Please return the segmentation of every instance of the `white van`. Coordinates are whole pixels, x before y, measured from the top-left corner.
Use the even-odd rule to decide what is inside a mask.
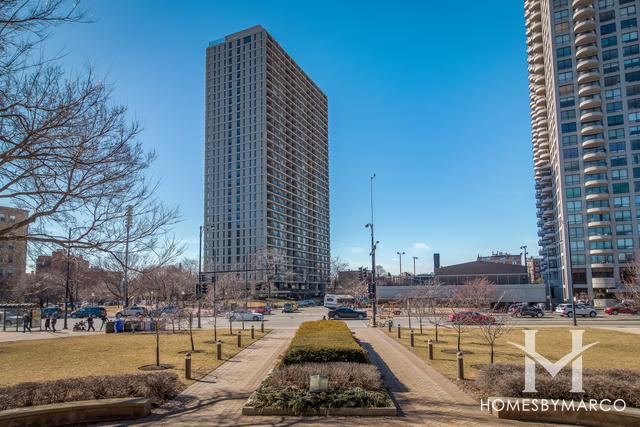
[[[355,302],[355,298],[350,295],[340,295],[326,294],[324,300],[324,307],[330,309],[334,309],[343,306],[352,306]]]

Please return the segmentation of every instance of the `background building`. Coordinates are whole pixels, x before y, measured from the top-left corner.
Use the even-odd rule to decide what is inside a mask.
[[[637,248],[640,205],[640,46],[638,42],[637,14],[638,0],[526,0],[525,9],[535,186],[536,191],[540,254],[544,257],[542,277],[549,277],[553,300],[570,298],[568,289],[571,281],[575,295],[587,292],[596,305],[605,305],[609,302]]]
[[[322,294],[329,279],[329,214],[327,97],[263,28],[256,26],[210,43],[206,51],[206,89],[204,247],[204,270],[237,275],[239,280],[246,280],[253,290],[279,296],[309,296]]]
[[[23,283],[26,271],[27,251],[27,243],[24,241],[0,241],[0,299],[7,299],[13,297],[12,289],[16,286]],[[26,218],[28,214],[26,210],[0,206],[0,229],[6,228],[11,225]],[[14,233],[16,235],[26,235],[27,231],[27,227],[18,228]]]
[[[532,256],[527,259],[527,269],[531,283],[535,283],[540,280],[544,280],[541,274],[542,257],[534,257]]]
[[[494,262],[498,263],[516,265],[522,265],[522,254],[512,254],[496,251],[498,252],[494,252],[489,256],[482,256],[478,255],[477,260],[480,261]]]
[[[473,261],[464,263],[437,268],[434,273],[435,277],[435,282],[445,285],[462,285],[472,280],[484,278],[492,283],[504,285],[509,284],[513,285],[518,284],[529,284],[527,269],[525,266],[493,262],[485,261]]]

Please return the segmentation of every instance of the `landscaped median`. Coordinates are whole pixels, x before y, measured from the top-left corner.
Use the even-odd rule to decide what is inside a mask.
[[[301,325],[280,362],[252,395],[243,409],[243,415],[363,415],[367,416],[378,415],[385,416],[397,414],[397,409],[393,403],[377,368],[369,362],[368,354],[358,343],[345,323],[340,321],[312,321]]]
[[[173,398],[189,384],[203,377],[208,373],[266,334],[255,330],[253,340],[250,330],[241,331],[241,344],[239,348],[237,331],[233,334],[223,331],[218,331],[218,338],[222,343],[221,361],[217,359],[216,344],[212,342],[213,330],[193,331],[193,353],[189,333],[160,333],[159,338],[159,360],[164,369],[156,370],[156,333],[114,334],[97,334],[58,339],[34,340],[0,344],[0,416],[7,417],[14,413],[19,417],[25,417],[28,411],[6,412],[15,408],[35,408],[39,414],[46,410],[40,405],[51,405],[51,411],[61,411],[55,405],[65,403],[61,407],[69,414],[77,412],[72,402],[78,402],[82,412],[89,405],[98,405],[101,399],[128,398],[146,398],[151,406],[157,406]],[[191,379],[185,379],[185,359],[190,351]],[[79,402],[92,400],[98,402],[83,404]]]
[[[554,378],[536,361],[535,380],[535,392],[525,392],[525,353],[513,344],[524,345],[526,328],[513,328],[495,342],[495,363],[490,365],[490,348],[478,327],[468,327],[462,335],[461,345],[464,380],[458,379],[457,333],[453,330],[441,328],[436,342],[434,329],[424,329],[425,334],[414,333],[412,346],[411,331],[402,328],[399,339],[397,329],[387,332],[392,338],[412,351],[430,366],[456,383],[479,400],[479,410],[490,412],[501,418],[546,422],[577,423],[581,425],[603,426],[616,425],[634,425],[639,418],[640,396],[640,367],[636,357],[640,349],[640,341],[634,336],[626,333],[594,328],[582,328],[582,346],[597,343],[580,353],[582,392],[572,392],[573,377],[571,364],[578,356],[566,361],[559,373]],[[545,357],[552,364],[573,352],[571,328],[539,328],[535,334],[535,353]],[[433,358],[429,359],[427,340],[431,340]]]

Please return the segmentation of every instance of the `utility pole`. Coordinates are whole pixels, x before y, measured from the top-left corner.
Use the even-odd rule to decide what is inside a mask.
[[[72,230],[69,227],[68,234],[68,241],[66,263],[66,270],[65,293],[64,320],[63,325],[63,329],[68,329],[68,310],[70,294],[70,266],[71,244],[71,234]]]
[[[203,228],[201,225],[199,228],[199,247],[198,270],[198,285],[197,289],[201,289],[202,283],[201,277],[202,269],[202,236]],[[201,328],[201,303],[202,293],[200,292],[196,295],[197,301],[197,328]]]
[[[371,222],[364,226],[370,228],[371,236],[371,262],[372,268],[371,285],[369,289],[369,297],[372,301],[372,308],[373,326],[376,327],[377,305],[376,274],[375,253],[377,245],[377,241],[375,241],[374,232],[374,220],[373,197],[373,181],[376,176],[375,172],[370,178],[370,200],[371,218]]]
[[[123,288],[123,309],[127,309],[129,300],[128,293],[128,271],[129,245],[130,231],[132,224],[133,206],[129,204],[126,208],[125,217],[126,236],[125,247],[125,263],[124,267]]]

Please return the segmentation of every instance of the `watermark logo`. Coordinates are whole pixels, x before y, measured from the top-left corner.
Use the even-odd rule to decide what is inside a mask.
[[[585,346],[582,345],[582,339],[584,330],[571,330],[572,340],[572,351],[554,363],[550,361],[536,351],[536,336],[537,330],[524,330],[525,340],[524,346],[511,342],[509,343],[525,352],[525,387],[523,391],[531,393],[537,392],[536,388],[535,369],[536,361],[554,378],[567,364],[571,363],[572,373],[572,387],[570,391],[573,393],[579,393],[584,392],[582,380],[582,354],[589,348],[599,343],[596,342]]]

